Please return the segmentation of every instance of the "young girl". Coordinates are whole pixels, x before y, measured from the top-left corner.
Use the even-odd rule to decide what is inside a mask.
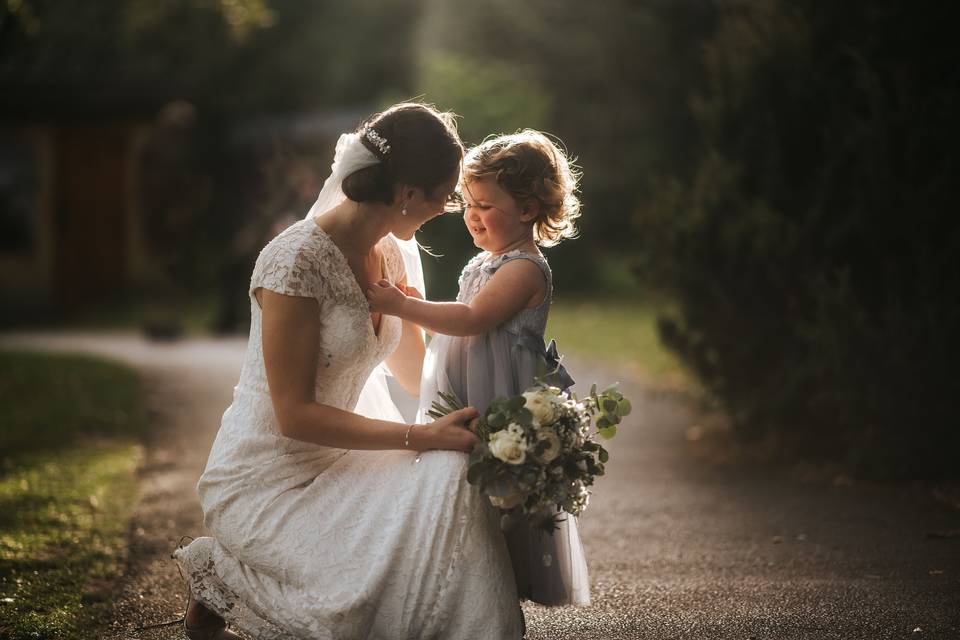
[[[461,182],[465,206],[463,220],[480,253],[468,262],[460,278],[457,302],[424,301],[415,290],[401,290],[383,281],[367,292],[373,310],[402,317],[435,334],[427,350],[420,392],[421,414],[442,391],[454,393],[458,399],[483,411],[495,397],[519,395],[539,377],[565,389],[574,383],[558,363],[554,345],[544,347],[544,334],[552,292],[551,270],[537,246],[552,246],[575,235],[580,203],[575,195],[578,177],[562,151],[541,132],[529,130],[491,139],[470,151],[465,159]],[[586,566],[575,518],[563,513],[560,528],[551,536],[521,525],[505,532],[520,596],[545,605],[589,604],[589,587]]]

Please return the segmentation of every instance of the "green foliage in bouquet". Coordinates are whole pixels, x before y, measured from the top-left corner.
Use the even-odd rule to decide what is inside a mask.
[[[508,528],[522,521],[551,534],[563,512],[577,516],[587,507],[591,487],[596,477],[604,474],[610,453],[594,438],[610,439],[616,435],[619,422],[632,411],[630,403],[614,386],[599,392],[594,384],[588,397],[582,400],[555,387],[538,382],[521,395],[496,398],[471,427],[481,440],[471,453],[467,476],[501,513],[501,527]],[[440,399],[433,403],[429,415],[436,418],[463,407],[462,403],[452,394],[440,393]]]

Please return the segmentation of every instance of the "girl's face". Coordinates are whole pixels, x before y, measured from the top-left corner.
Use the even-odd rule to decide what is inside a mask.
[[[532,240],[532,221],[534,216],[523,210],[513,197],[499,186],[494,177],[483,177],[463,184],[463,196],[465,201],[464,222],[477,247],[494,254],[504,252],[522,245]]]

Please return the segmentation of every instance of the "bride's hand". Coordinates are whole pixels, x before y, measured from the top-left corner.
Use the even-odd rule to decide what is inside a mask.
[[[369,287],[366,292],[366,296],[369,300],[371,311],[389,315],[398,315],[408,296],[401,289],[384,279]]]
[[[478,441],[478,437],[466,427],[467,423],[479,415],[477,410],[472,407],[467,407],[451,413],[431,423],[416,426],[411,430],[410,440],[411,446],[418,451],[424,451],[433,449],[452,450],[469,452]]]

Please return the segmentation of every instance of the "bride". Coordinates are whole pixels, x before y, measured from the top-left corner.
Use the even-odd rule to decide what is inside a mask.
[[[226,626],[255,638],[430,639],[521,638],[522,622],[511,566],[498,525],[465,478],[466,455],[476,437],[462,426],[476,414],[469,408],[429,424],[404,424],[386,389],[384,363],[404,388],[417,393],[425,344],[419,328],[395,317],[372,314],[362,291],[384,278],[409,291],[423,290],[422,273],[413,235],[423,223],[441,213],[456,186],[463,149],[451,117],[422,104],[404,103],[371,117],[356,133],[340,136],[331,175],[307,217],[279,234],[259,255],[250,283],[252,322],[245,360],[231,406],[226,411],[198,489],[210,537],[199,538],[174,553],[191,587],[184,627],[191,640],[225,640],[239,637]]]

